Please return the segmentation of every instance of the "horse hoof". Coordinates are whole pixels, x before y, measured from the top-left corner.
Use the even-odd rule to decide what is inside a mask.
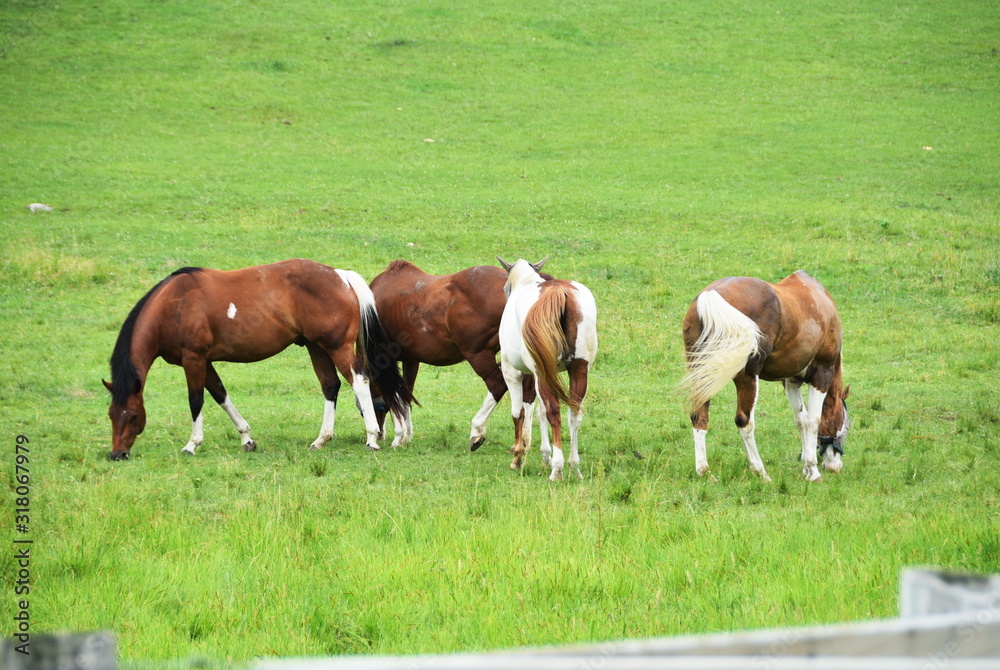
[[[257,449],[257,443],[251,439],[250,441],[243,445],[243,451],[248,453],[251,452],[255,452]]]
[[[474,452],[485,442],[485,436],[483,436],[471,441],[470,450]]]
[[[380,449],[382,448],[378,445],[370,445],[366,444],[366,449],[373,452],[382,450]]]
[[[193,456],[195,453],[194,449],[189,449],[188,447],[184,447],[181,451],[184,455],[185,454]]]

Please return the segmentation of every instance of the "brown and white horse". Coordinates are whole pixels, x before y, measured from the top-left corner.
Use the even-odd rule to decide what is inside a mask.
[[[136,437],[145,429],[146,417],[142,394],[149,368],[158,357],[184,368],[193,423],[191,437],[183,451],[192,455],[203,440],[202,411],[206,387],[236,425],[245,451],[257,449],[248,424],[234,407],[213,365],[214,361],[251,362],[271,357],[293,344],[306,346],[326,400],[321,432],[310,448],[319,449],[332,438],[339,385],[337,370],[352,385],[365,420],[368,449],[377,450],[378,427],[369,388],[373,360],[382,354],[385,345],[371,292],[359,274],[304,260],[287,261],[232,271],[182,267],[152,288],[132,309],[120,331],[110,360],[112,382],[104,382],[112,397],[109,412],[113,430],[111,460],[127,459]],[[387,403],[398,411],[411,398],[395,365],[374,370]],[[359,351],[361,364],[354,367]]]
[[[835,472],[839,471],[849,423],[845,400],[850,388],[843,386],[841,358],[842,326],[834,302],[823,286],[803,271],[797,271],[774,285],[751,277],[729,277],[714,281],[690,305],[682,325],[688,372],[685,379],[691,397],[696,469],[699,477],[709,472],[705,440],[708,423],[710,399],[731,380],[737,388],[736,422],[753,472],[770,481],[759,455],[754,436],[754,412],[758,394],[758,380],[782,381],[801,436],[801,457],[804,477],[812,482],[822,479],[817,466],[817,448],[824,450],[824,467]],[[809,385],[805,401],[800,387]]]
[[[549,444],[548,431],[539,417],[543,463],[552,467],[550,481],[560,480],[565,462],[562,449],[560,403],[568,403],[571,449],[568,465],[582,479],[579,465],[578,436],[582,415],[582,404],[587,391],[589,370],[595,361],[598,344],[596,327],[597,309],[592,293],[579,282],[545,279],[538,273],[547,258],[533,265],[523,259],[511,264],[497,257],[508,273],[504,291],[508,298],[500,324],[501,369],[510,392],[517,439],[513,449],[512,469],[521,470],[524,455],[530,445],[530,415],[526,416],[521,399],[523,374],[535,374],[537,395],[543,404],[547,421],[552,431],[553,449]],[[558,374],[561,369],[568,370],[569,388],[565,386]]]
[[[496,266],[477,266],[448,275],[430,275],[408,261],[395,260],[370,283],[392,361],[401,361],[404,377],[412,393],[420,364],[448,367],[466,360],[487,386],[487,393],[481,408],[472,420],[470,442],[473,452],[485,441],[485,422],[508,389],[496,360],[500,348],[498,332],[506,300],[503,288],[508,275]],[[413,430],[409,404],[399,417],[394,414],[395,436],[392,447],[412,440]],[[535,395],[533,379],[525,378],[523,402],[530,414]],[[381,428],[384,424],[386,410],[376,399],[376,413]]]

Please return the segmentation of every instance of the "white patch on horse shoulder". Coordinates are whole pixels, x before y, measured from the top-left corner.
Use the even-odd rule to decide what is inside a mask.
[[[237,309],[234,303],[230,303],[227,311],[227,315],[229,319],[234,319],[237,312]]]

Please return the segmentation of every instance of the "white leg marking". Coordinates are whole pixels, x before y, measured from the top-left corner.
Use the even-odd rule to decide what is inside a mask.
[[[470,439],[470,444],[475,445],[481,444],[485,440],[486,432],[485,424],[490,415],[498,404],[491,392],[487,391],[484,401],[480,409],[472,419]]]
[[[391,412],[394,430],[394,439],[391,445],[394,448],[400,446],[403,442],[406,430],[405,423],[405,418],[395,412]]]
[[[407,444],[412,440],[413,432],[411,417],[411,409],[409,404],[405,405],[401,415],[397,415],[396,413],[392,413],[395,436],[391,446],[395,448]]]
[[[412,420],[411,404],[406,404],[404,410],[405,427],[404,428],[406,437],[404,443],[407,444],[413,439],[414,431]]]
[[[552,471],[550,475],[549,480],[553,482],[562,480],[562,472],[564,467],[565,461],[562,449],[553,445],[551,461]]]
[[[771,480],[766,471],[759,454],[754,435],[755,423],[755,408],[759,391],[759,383],[755,395],[753,404],[748,418],[748,422],[744,427],[739,429],[740,434],[744,444],[751,470],[760,475],[764,481],[770,482]]]
[[[708,430],[698,429],[693,429],[695,455],[696,471],[699,477],[703,476],[709,473],[709,465],[707,459],[706,436]]]
[[[370,390],[370,383],[368,379],[360,373],[355,372],[352,385],[358,403],[361,409],[367,433],[366,446],[369,450],[375,451],[380,449],[377,440],[379,431]]]
[[[194,455],[196,448],[202,444],[204,435],[203,434],[203,412],[199,412],[197,418],[193,421],[190,439],[186,446],[182,448],[182,452]]]
[[[822,411],[823,403],[827,394],[809,386],[806,411],[807,415],[805,428],[803,432],[802,454],[803,474],[808,481],[817,481],[821,479],[821,474],[817,466],[817,446],[819,427]]]
[[[318,437],[310,446],[310,450],[316,450],[320,449],[333,438],[336,412],[336,403],[329,400],[325,400],[323,420],[320,432]]]
[[[241,444],[245,450],[250,451],[255,450],[257,446],[255,442],[251,437],[251,429],[248,423],[244,419],[231,401],[230,397],[227,395],[222,404],[220,405],[230,418],[240,435]]]

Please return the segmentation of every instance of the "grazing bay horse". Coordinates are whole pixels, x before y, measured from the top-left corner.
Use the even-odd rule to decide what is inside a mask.
[[[470,442],[473,452],[485,441],[485,422],[508,389],[496,360],[500,348],[498,332],[506,300],[503,288],[508,275],[496,266],[477,266],[449,275],[430,275],[406,260],[395,260],[370,283],[392,361],[401,361],[404,377],[412,394],[420,363],[446,367],[466,360],[487,386],[487,393],[481,408],[472,420]],[[394,412],[395,435],[392,447],[412,440],[413,430],[408,404],[398,417]],[[530,413],[535,394],[533,380],[526,378],[524,400]],[[386,409],[376,402],[376,411],[380,427],[384,424]]]
[[[587,391],[589,369],[594,363],[598,345],[596,326],[597,312],[595,301],[591,291],[578,282],[544,278],[538,273],[548,257],[535,265],[521,259],[511,264],[497,257],[509,275],[503,289],[508,298],[501,321],[499,334],[502,371],[510,393],[517,437],[511,469],[521,470],[525,453],[530,446],[529,428],[531,419],[522,409],[522,375],[534,374],[537,394],[543,404],[546,419],[551,429],[554,448],[550,448],[547,430],[540,415],[542,461],[552,468],[550,481],[561,480],[565,460],[562,451],[560,402],[568,404],[571,448],[568,467],[580,478],[578,434],[582,416],[582,404]],[[559,370],[568,371],[569,389],[560,379]]]
[[[110,361],[112,382],[103,382],[112,395],[109,413],[113,430],[111,460],[127,459],[136,437],[144,430],[146,419],[142,393],[149,368],[158,357],[185,370],[193,425],[190,440],[182,451],[192,455],[203,440],[202,411],[206,387],[236,425],[245,451],[257,449],[248,425],[232,403],[214,367],[214,361],[253,362],[272,357],[294,343],[306,347],[326,400],[321,432],[310,448],[319,449],[332,438],[337,398],[341,383],[337,371],[352,385],[364,417],[368,449],[377,450],[378,428],[368,382],[374,373],[387,404],[398,411],[411,399],[395,365],[374,369],[370,362],[382,355],[385,344],[371,291],[360,275],[304,260],[290,260],[266,265],[230,271],[186,267],[176,271],[152,288],[132,309],[120,331]]]
[[[691,304],[683,321],[683,335],[688,371],[684,381],[690,391],[697,475],[709,473],[706,443],[710,399],[731,380],[737,388],[737,411],[735,420],[743,441],[751,469],[770,482],[759,455],[754,436],[754,411],[758,395],[758,380],[782,381],[801,436],[801,457],[804,477],[812,482],[822,479],[817,464],[817,449],[823,449],[823,467],[838,473],[849,424],[846,402],[850,387],[843,386],[841,358],[842,336],[841,324],[834,302],[823,286],[803,271],[796,271],[775,285],[750,277],[730,277],[717,280],[705,288]],[[808,394],[804,400],[801,387],[808,384]]]

